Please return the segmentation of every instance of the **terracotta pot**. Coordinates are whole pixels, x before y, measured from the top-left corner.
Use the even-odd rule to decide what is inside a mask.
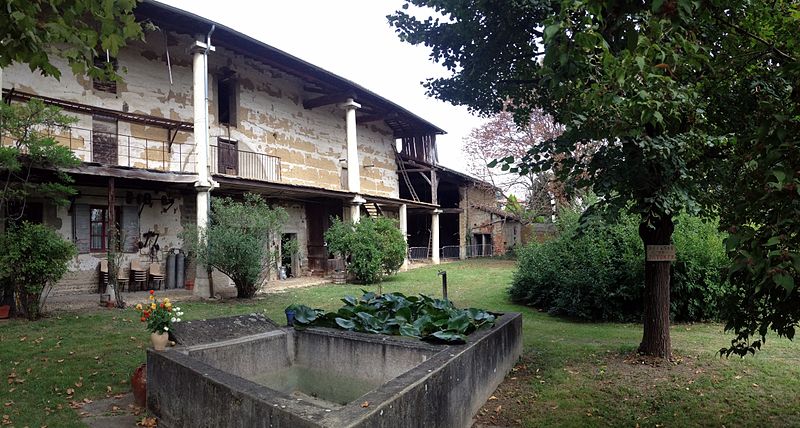
[[[0,308],[0,319],[5,319],[9,318],[10,310],[10,305],[1,305]]]
[[[136,405],[140,407],[146,407],[146,385],[147,381],[146,370],[146,364],[143,364],[136,368],[131,379],[131,384]]]
[[[195,283],[194,280],[186,280],[185,283],[185,289],[188,290],[193,290],[194,288]]]
[[[153,332],[155,333],[151,333],[151,340],[153,347],[156,351],[164,351],[169,341],[169,335],[166,333],[160,333],[162,332],[157,333]]]

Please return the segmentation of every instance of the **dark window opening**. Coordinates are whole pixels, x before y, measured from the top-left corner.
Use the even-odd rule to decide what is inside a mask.
[[[100,77],[93,77],[92,80],[93,89],[97,91],[112,93],[117,95],[117,84],[116,80]],[[116,58],[107,58],[106,56],[94,57],[94,66],[99,69],[109,71],[109,66],[116,73],[118,69],[118,63]]]
[[[27,222],[37,224],[43,224],[44,217],[43,212],[44,204],[39,202],[33,202],[11,201],[6,206],[5,218],[6,222],[5,226],[7,228],[13,225],[20,225],[24,222]]]
[[[108,224],[108,209],[104,206],[90,206],[89,231],[89,249],[93,252],[102,252],[107,250],[108,246],[108,239],[110,231]],[[120,206],[115,207],[115,222],[117,233],[117,251],[122,251],[122,243],[120,237],[122,210]]]
[[[236,98],[236,79],[232,77],[223,77],[218,79],[218,120],[221,125],[236,126],[236,111],[237,107]]]

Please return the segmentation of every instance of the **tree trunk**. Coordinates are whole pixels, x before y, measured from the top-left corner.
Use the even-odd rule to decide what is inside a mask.
[[[670,323],[670,275],[671,261],[645,261],[645,285],[643,303],[643,337],[639,348],[639,352],[646,355],[667,358],[671,356]],[[651,220],[651,225],[640,223],[639,228],[639,234],[647,251],[647,245],[670,245],[674,227],[672,216],[664,216],[659,219]]]

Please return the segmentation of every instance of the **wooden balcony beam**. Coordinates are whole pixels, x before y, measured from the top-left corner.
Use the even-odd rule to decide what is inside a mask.
[[[325,95],[315,98],[303,101],[303,107],[308,110],[333,104],[341,103],[345,102],[349,98],[355,99],[355,95],[349,91],[345,93],[340,93]]]

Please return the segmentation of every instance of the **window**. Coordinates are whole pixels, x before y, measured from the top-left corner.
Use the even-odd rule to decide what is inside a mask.
[[[221,125],[236,126],[236,112],[237,108],[236,97],[236,92],[237,82],[235,78],[230,76],[218,78],[217,85],[218,83],[218,121]]]
[[[94,90],[108,93],[117,94],[117,82],[114,80],[109,80],[97,77],[92,77],[92,85]],[[116,72],[118,69],[118,63],[116,58],[104,56],[94,57],[94,66],[105,71],[110,64],[112,69]]]
[[[89,220],[89,247],[90,251],[95,251],[99,252],[106,251],[107,247],[109,227],[108,226],[108,211],[106,206],[91,206]],[[121,207],[115,207],[115,221],[118,232],[120,229],[121,211]],[[118,241],[118,251],[121,251],[121,242]]]

